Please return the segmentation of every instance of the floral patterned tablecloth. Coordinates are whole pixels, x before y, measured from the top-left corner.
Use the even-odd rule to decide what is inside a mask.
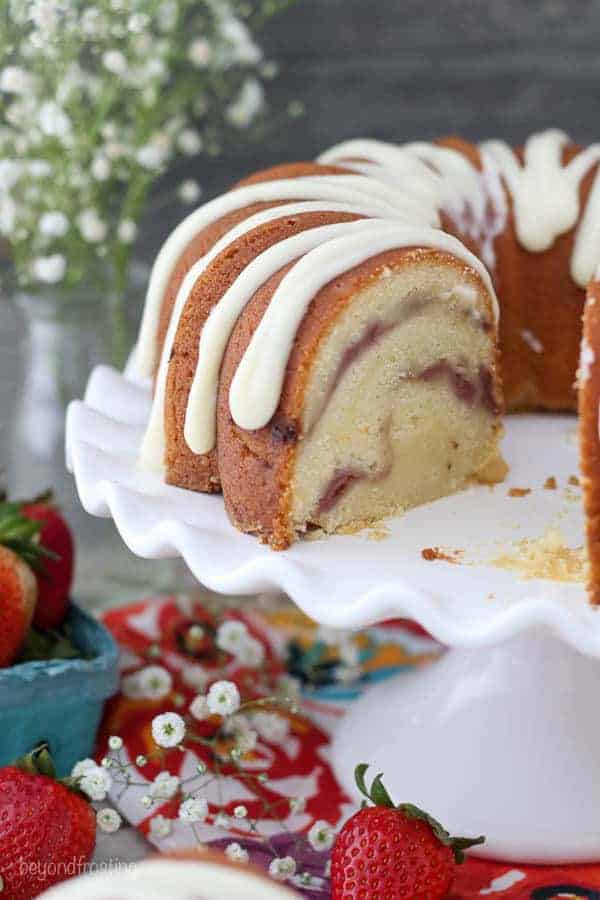
[[[442,648],[410,623],[393,622],[353,635],[321,629],[287,603],[258,602],[225,609],[207,594],[194,596],[154,598],[104,613],[104,620],[121,646],[122,690],[106,709],[98,747],[98,760],[110,753],[108,739],[118,734],[124,741],[118,755],[122,768],[113,781],[110,797],[123,816],[160,850],[181,849],[201,842],[225,849],[234,843],[267,869],[275,856],[295,858],[297,868],[289,883],[306,897],[329,897],[328,851],[305,837],[317,820],[339,826],[355,808],[336,781],[328,759],[331,736],[349,704],[370,684],[404,670],[430,662]],[[234,766],[226,764],[227,755],[205,741],[200,723],[198,741],[157,755],[151,732],[153,718],[170,710],[185,715],[194,697],[218,678],[236,682],[243,698],[259,698],[299,690],[298,705],[254,715],[252,722],[259,736]],[[543,900],[577,897],[600,900],[600,866],[535,867],[469,859],[458,871],[452,900],[489,896],[510,900]],[[201,822],[188,823],[178,816],[181,796],[155,786],[165,782],[165,772],[208,801],[208,816]],[[224,622],[243,623],[247,637],[244,653],[224,652],[215,636]],[[245,818],[237,818],[234,811],[245,808]],[[224,631],[234,635],[237,627],[228,625]]]

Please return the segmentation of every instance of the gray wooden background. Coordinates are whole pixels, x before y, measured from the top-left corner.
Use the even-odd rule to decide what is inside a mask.
[[[268,140],[249,147],[232,140],[221,158],[179,165],[174,178],[197,177],[209,198],[244,173],[288,158],[311,158],[322,148],[347,137],[361,135],[401,141],[455,132],[470,138],[503,137],[518,143],[532,130],[557,124],[582,142],[600,138],[600,0],[299,0],[296,6],[269,25],[260,37],[267,56],[280,62],[281,74],[268,88],[274,121]],[[148,220],[144,229],[144,256],[150,256],[162,238],[183,213],[175,204],[157,221]],[[282,114],[290,100],[301,100],[307,109],[304,118],[290,119]]]

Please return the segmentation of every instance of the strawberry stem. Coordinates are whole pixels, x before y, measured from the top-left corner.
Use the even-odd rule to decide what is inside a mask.
[[[465,858],[464,850],[476,845],[484,844],[485,836],[480,836],[476,838],[454,837],[434,818],[413,804],[405,803],[396,806],[392,800],[382,781],[383,776],[380,772],[374,779],[369,790],[365,778],[369,765],[364,763],[356,766],[355,771],[355,780],[359,790],[367,800],[380,807],[396,809],[408,818],[424,821],[429,825],[437,839],[452,850],[455,860],[459,864],[463,862]],[[362,805],[366,805],[365,800]]]

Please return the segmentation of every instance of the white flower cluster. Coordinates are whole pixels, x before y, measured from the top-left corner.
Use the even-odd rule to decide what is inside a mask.
[[[77,763],[73,768],[71,773],[71,777],[77,780],[78,787],[93,801],[104,801],[112,785],[112,780],[110,775],[106,768],[97,765],[95,761],[88,758]]]
[[[0,35],[0,235],[11,243],[21,283],[76,283],[97,258],[117,259],[124,266],[137,235],[137,223],[153,183],[180,156],[219,153],[221,132],[228,126],[247,130],[265,107],[262,81],[271,71],[243,18],[257,13],[263,20],[279,10],[272,0],[217,2],[213,0],[91,0],[9,0],[4,30]],[[177,193],[184,203],[196,203],[202,190],[194,180],[186,180]]]
[[[264,661],[265,653],[263,644],[249,633],[246,624],[236,619],[228,619],[218,627],[216,639],[217,646],[222,650],[233,655],[235,659],[240,665],[250,668],[259,668]]]

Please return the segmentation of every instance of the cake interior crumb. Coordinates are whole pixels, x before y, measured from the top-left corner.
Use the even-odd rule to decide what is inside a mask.
[[[431,547],[427,548],[423,548],[421,552],[422,558],[427,561],[443,561],[453,563],[455,564],[461,562],[463,554],[463,550],[451,550],[446,548],[436,547]]]
[[[520,498],[526,496],[531,493],[531,488],[524,488],[514,487],[509,489],[508,494],[511,497],[516,497]]]
[[[583,582],[585,578],[585,561],[583,547],[570,548],[566,545],[564,537],[559,528],[551,527],[540,538],[524,539],[515,543],[515,550],[491,560],[490,564],[500,568],[516,571],[526,579],[546,579],[561,582]]]

